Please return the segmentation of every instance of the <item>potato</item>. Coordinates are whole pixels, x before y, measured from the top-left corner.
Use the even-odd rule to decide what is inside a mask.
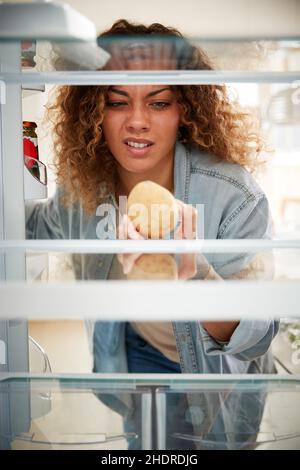
[[[138,258],[133,267],[130,273],[128,273],[127,278],[131,280],[174,280],[178,279],[178,275],[177,264],[173,256],[169,254],[143,254]]]
[[[137,184],[130,193],[128,199],[128,207],[127,212],[136,229],[146,238],[159,239],[167,238],[177,225],[179,217],[178,207],[174,197],[167,189],[151,181],[144,181]]]

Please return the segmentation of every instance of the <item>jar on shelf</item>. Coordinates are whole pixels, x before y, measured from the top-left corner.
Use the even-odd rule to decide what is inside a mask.
[[[37,125],[35,122],[27,121],[23,121],[23,143],[24,161],[25,165],[32,174],[38,179],[40,179],[39,163],[38,144],[37,136],[36,131]]]
[[[36,41],[24,40],[22,41],[21,42],[21,64],[22,68],[31,68],[35,67],[36,63],[34,59],[36,54]]]

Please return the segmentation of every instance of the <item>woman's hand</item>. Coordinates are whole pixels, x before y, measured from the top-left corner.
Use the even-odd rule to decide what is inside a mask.
[[[196,209],[189,205],[185,204],[181,201],[176,199],[179,215],[179,221],[174,233],[174,239],[178,240],[183,239],[196,239],[197,215]],[[187,253],[189,254],[181,254],[180,257],[178,273],[178,279],[185,280],[189,279],[195,276],[197,272],[196,255]],[[141,240],[145,239],[135,228],[134,224],[127,215],[123,215],[118,231],[118,239],[124,239]],[[124,274],[130,273],[135,263],[142,253],[126,254],[118,254],[118,259],[122,266]]]
[[[118,230],[118,238],[122,240],[130,239],[135,240],[143,240],[144,238],[135,228],[134,224],[130,219],[127,214],[122,216]],[[131,254],[125,253],[120,253],[117,257],[123,268],[123,273],[128,274],[132,269],[136,261],[143,253],[135,253]]]
[[[175,230],[174,235],[174,240],[187,239],[193,240],[197,238],[197,213],[196,209],[192,206],[184,203],[180,200],[176,199],[177,204],[179,212],[179,221],[178,225]],[[197,272],[196,255],[192,253],[186,253],[180,255],[178,278],[182,280],[186,280],[194,277]]]
[[[183,239],[187,239],[191,240],[197,238],[197,213],[196,209],[192,206],[184,203],[180,200],[176,199],[175,200],[177,204],[179,217],[179,221],[175,230],[174,235],[174,239],[179,240]]]

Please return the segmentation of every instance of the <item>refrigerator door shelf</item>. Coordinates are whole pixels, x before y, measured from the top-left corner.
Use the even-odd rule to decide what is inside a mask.
[[[22,97],[25,98],[32,95],[36,93],[45,92],[45,85],[41,84],[25,84],[27,85],[22,85]]]
[[[41,161],[37,161],[40,173],[40,177],[44,182],[40,180],[31,173],[24,164],[24,192],[25,200],[38,199],[47,199],[47,174],[46,167]]]

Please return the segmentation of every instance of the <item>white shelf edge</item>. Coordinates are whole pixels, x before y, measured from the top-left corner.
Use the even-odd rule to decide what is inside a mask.
[[[91,319],[105,321],[186,321],[244,319],[264,320],[270,318],[292,317],[299,318],[300,281],[261,281],[228,281],[224,282],[206,281],[155,281],[97,281],[71,282],[47,284],[40,283],[10,282],[0,284],[1,318],[10,320],[18,318],[51,320],[74,319]]]
[[[32,387],[35,387],[35,380],[37,387],[47,386],[44,379],[59,380],[70,380],[72,383],[75,379],[88,381],[91,385],[96,384],[101,386],[100,380],[106,383],[112,380],[117,380],[114,385],[120,384],[120,386],[134,382],[138,384],[144,381],[151,383],[157,383],[162,386],[163,382],[170,385],[171,380],[175,385],[177,382],[185,386],[184,381],[188,381],[196,384],[201,383],[205,384],[208,380],[211,383],[221,384],[225,381],[230,383],[243,382],[250,385],[258,382],[267,381],[270,385],[274,384],[282,386],[291,382],[298,382],[300,379],[300,374],[287,375],[273,374],[205,374],[207,373],[195,374],[181,373],[180,375],[168,373],[159,373],[159,378],[157,373],[122,373],[62,373],[58,372],[48,373],[12,372],[0,372],[0,381],[15,379],[33,379]]]
[[[50,251],[74,253],[100,253],[104,254],[115,253],[193,253],[201,252],[208,253],[241,253],[256,252],[259,250],[282,249],[300,249],[300,239],[291,239],[285,240],[271,239],[226,239],[168,240],[94,240],[90,239],[82,240],[71,239],[67,240],[45,240],[35,239],[33,240],[0,240],[0,251],[22,251],[26,250],[41,251]]]

